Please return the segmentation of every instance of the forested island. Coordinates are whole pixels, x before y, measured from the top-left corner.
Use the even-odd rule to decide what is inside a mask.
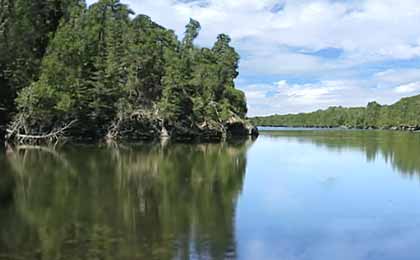
[[[53,140],[63,137],[70,137],[76,140],[126,139],[133,140],[151,139],[166,136],[181,140],[198,138],[209,140],[219,140],[225,136],[258,134],[246,119],[247,107],[244,93],[235,88],[234,81],[238,74],[239,55],[230,44],[229,35],[220,34],[212,48],[202,48],[193,44],[201,28],[199,22],[192,19],[187,25],[183,39],[179,40],[174,31],[165,28],[154,22],[147,15],[137,15],[118,0],[101,0],[88,7],[84,0],[51,0],[47,1],[19,0],[0,0],[0,138],[19,142]]]
[[[319,110],[311,113],[307,113],[280,115],[275,115],[263,117],[255,117],[251,119],[254,124],[260,126],[276,126],[299,127],[338,127],[364,129],[382,129],[401,130],[416,131],[420,130],[420,95],[404,98],[391,105],[381,105],[376,102],[371,102],[365,107],[355,107],[351,108],[339,107],[331,107],[325,110]]]

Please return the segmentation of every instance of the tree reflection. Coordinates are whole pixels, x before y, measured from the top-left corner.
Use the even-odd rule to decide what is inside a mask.
[[[13,200],[10,207],[0,207],[0,258],[13,259],[23,258],[30,259],[223,259],[236,258],[234,223],[236,202],[242,188],[246,165],[246,152],[251,142],[241,142],[232,144],[207,144],[197,145],[175,144],[162,145],[118,146],[113,148],[75,147],[64,148],[57,152],[49,152],[44,149],[19,150],[9,155],[6,172],[8,177],[0,175],[0,180],[12,181],[16,185],[5,185],[13,188],[9,193],[13,194]],[[6,163],[1,161],[2,168]]]
[[[301,142],[308,142],[334,150],[339,150],[352,149],[364,151],[368,161],[372,161],[376,160],[378,156],[383,156],[384,159],[389,162],[402,174],[410,176],[416,175],[420,176],[420,133],[384,131],[285,131],[281,132],[270,132],[269,136],[280,136],[297,140]]]

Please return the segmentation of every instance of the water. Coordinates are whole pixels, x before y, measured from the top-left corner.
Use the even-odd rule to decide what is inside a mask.
[[[316,259],[356,259],[420,259],[418,244],[420,233],[420,134],[376,131],[298,130],[279,131],[272,129],[265,132],[255,141],[250,140],[219,144],[151,144],[105,147],[83,146],[68,146],[55,150],[38,147],[23,147],[0,158],[0,259],[251,259]]]

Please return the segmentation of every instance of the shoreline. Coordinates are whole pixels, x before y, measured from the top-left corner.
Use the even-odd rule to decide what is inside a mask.
[[[378,127],[364,127],[342,126],[295,126],[275,125],[257,125],[256,127],[261,131],[266,131],[259,128],[263,127],[284,128],[292,128],[317,129],[321,129],[342,130],[372,130],[386,131],[407,132],[411,132],[416,133],[420,132],[420,126],[406,126]]]
[[[176,143],[218,143],[232,140],[247,139],[249,138],[256,139],[259,134],[258,128],[246,121],[236,121],[225,124],[221,127],[214,127],[209,125],[199,128],[174,127],[168,131],[164,126],[160,129],[153,128],[147,129],[143,129],[134,127],[127,131],[117,131],[114,135],[96,136],[88,136],[72,135],[70,128],[66,134],[64,130],[56,135],[47,134],[43,135],[22,135],[17,132],[4,131],[4,135],[0,136],[0,143],[0,147],[16,146],[21,145],[40,145],[73,144],[89,144],[138,143],[161,142],[170,141]]]

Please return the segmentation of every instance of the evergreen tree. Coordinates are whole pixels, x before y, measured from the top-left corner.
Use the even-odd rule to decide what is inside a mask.
[[[239,56],[230,45],[230,38],[226,35],[220,35],[212,49],[198,47],[193,44],[201,28],[200,23],[192,19],[187,25],[184,37],[180,42],[174,32],[154,23],[149,17],[142,15],[132,18],[133,12],[118,0],[101,0],[87,8],[84,3],[74,0],[69,2],[59,1],[47,1],[44,6],[36,1],[30,5],[25,6],[21,4],[28,0],[17,0],[16,5],[21,7],[15,10],[34,8],[45,12],[58,21],[54,20],[54,26],[44,28],[39,32],[41,44],[25,57],[38,66],[29,65],[20,67],[36,73],[23,72],[29,77],[4,77],[0,79],[7,81],[8,86],[22,86],[13,90],[7,100],[13,100],[13,96],[17,89],[21,89],[17,98],[19,118],[25,118],[25,130],[32,134],[41,134],[64,125],[69,122],[78,121],[77,127],[72,128],[70,135],[78,137],[101,138],[113,131],[119,131],[123,123],[126,132],[138,131],[139,123],[149,125],[150,130],[144,129],[140,130],[156,133],[162,122],[167,126],[173,128],[194,129],[211,125],[218,125],[220,130],[229,117],[244,119],[246,112],[245,95],[234,87],[234,81],[237,76]],[[12,64],[2,71],[22,72]],[[1,18],[1,28],[9,28],[9,20]],[[6,53],[3,59],[15,60],[14,54]],[[8,82],[14,78],[25,81],[25,83]],[[7,29],[3,31],[2,38],[10,37]],[[24,19],[20,19],[19,23],[26,23]],[[2,46],[12,42],[7,40]],[[2,47],[1,52],[8,48]]]
[[[6,125],[16,110],[14,99],[19,91],[23,89],[38,79],[41,62],[46,52],[50,40],[53,36],[60,22],[69,18],[71,10],[75,7],[84,6],[84,1],[76,0],[50,0],[46,1],[36,0],[0,0],[0,110],[2,111],[0,117],[0,125]]]
[[[196,49],[194,47],[193,42],[198,36],[200,28],[200,24],[191,18],[189,23],[186,27],[186,29],[178,55],[175,53],[170,56],[168,60],[169,63],[167,67],[166,72],[163,78],[164,90],[161,104],[164,117],[172,121],[186,122],[185,123],[190,124],[193,107],[194,106],[192,96],[194,92],[194,86],[192,85],[193,73],[193,66]]]
[[[215,44],[212,49],[215,54],[217,59],[219,80],[217,86],[214,90],[214,93],[216,101],[226,98],[229,105],[228,110],[235,112],[238,116],[244,117],[247,111],[247,108],[244,93],[236,89],[235,90],[235,86],[234,81],[238,75],[239,54],[235,50],[230,44],[231,40],[229,36],[224,34],[219,35]]]

